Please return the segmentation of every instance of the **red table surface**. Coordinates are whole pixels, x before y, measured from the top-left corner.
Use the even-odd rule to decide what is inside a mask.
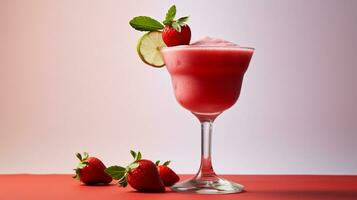
[[[228,175],[223,177],[241,183],[246,186],[246,192],[235,194],[213,195],[191,194],[177,193],[169,190],[165,193],[142,193],[133,191],[130,187],[124,188],[120,188],[114,183],[107,186],[88,186],[82,185],[71,177],[71,175],[34,175],[18,174],[16,175],[0,175],[0,200],[16,200],[20,199],[29,200],[39,200],[43,199],[54,200],[78,200],[82,199],[89,200],[166,200],[186,200],[190,199],[219,200],[232,200],[236,199],[241,200],[291,200],[295,199],[334,200],[344,199],[357,200],[357,176],[331,176],[309,175]],[[190,177],[183,174],[182,179]]]

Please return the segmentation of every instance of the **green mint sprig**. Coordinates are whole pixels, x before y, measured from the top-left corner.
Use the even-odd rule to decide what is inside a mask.
[[[181,32],[181,28],[187,21],[189,17],[189,16],[182,17],[176,20],[175,21],[176,11],[176,6],[172,5],[169,9],[166,14],[165,19],[162,23],[150,17],[146,16],[137,16],[130,20],[129,24],[135,29],[139,31],[161,31],[165,26],[169,26],[173,27],[176,31]]]
[[[144,16],[137,16],[139,17],[134,17],[129,23],[133,28],[139,31],[155,31],[163,29],[164,27],[160,22],[150,17]]]

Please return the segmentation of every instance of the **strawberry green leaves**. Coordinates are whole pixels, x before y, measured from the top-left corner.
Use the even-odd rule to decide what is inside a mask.
[[[167,166],[172,162],[169,160],[167,161],[166,161],[161,165]],[[159,166],[161,161],[159,160],[158,159],[155,163],[156,166]]]
[[[173,21],[171,25],[176,31],[181,32],[181,26],[175,21],[174,22]]]
[[[135,160],[137,153],[135,151],[131,150],[130,149],[130,153]]]
[[[82,155],[80,153],[76,153],[76,157],[81,161],[82,161]]]
[[[80,169],[74,169],[75,173],[76,174],[73,176],[71,177],[77,180],[80,180]]]
[[[156,166],[159,166],[160,162],[160,160],[157,160],[155,163]]]
[[[82,155],[80,153],[76,153],[76,157],[81,161],[86,161],[84,160],[88,159],[89,155],[87,152],[84,152],[83,154],[83,158]]]
[[[76,156],[80,161],[80,162],[77,167],[77,169],[81,169],[87,166],[88,165],[90,164],[87,162],[87,160],[89,156],[89,155],[86,151],[85,153],[84,151],[83,156],[79,153],[76,154]]]
[[[189,16],[184,16],[186,17],[182,17],[177,20],[173,20],[171,23],[171,25],[176,31],[181,32],[181,27],[186,24],[184,23],[188,20]]]
[[[167,161],[163,163],[164,166],[168,166],[171,162],[170,160]]]
[[[140,151],[136,153],[135,151],[131,150],[130,149],[130,153],[134,159],[134,162],[141,160],[142,156]]]
[[[89,165],[89,162],[87,160],[89,156],[89,155],[86,151],[85,153],[84,151],[83,156],[79,153],[76,153],[76,156],[80,161],[76,169],[74,169],[75,173],[75,177],[74,175],[73,178],[79,180],[80,178],[80,170]]]
[[[177,18],[177,23],[181,25],[182,26],[183,25],[188,21],[189,17],[190,16],[184,16],[186,17],[182,17],[178,19]]]
[[[139,17],[134,17],[129,23],[133,28],[139,31],[157,31],[163,29],[164,27],[160,22],[150,17],[144,16],[137,16]]]

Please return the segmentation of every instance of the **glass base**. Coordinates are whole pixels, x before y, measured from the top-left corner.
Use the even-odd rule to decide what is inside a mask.
[[[173,189],[171,190],[178,192],[194,193],[205,194],[220,194],[239,193],[244,191],[244,186],[237,183],[231,182],[222,178],[216,176],[214,177],[210,177],[209,179],[205,178],[200,178],[194,177],[193,179],[184,181],[176,184],[170,188]]]

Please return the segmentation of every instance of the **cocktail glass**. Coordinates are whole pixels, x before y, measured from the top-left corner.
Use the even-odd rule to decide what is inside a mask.
[[[240,94],[243,77],[247,69],[254,51],[254,49],[235,46],[231,47],[190,46],[177,46],[175,47],[166,47],[161,50],[166,66],[171,78],[175,96],[179,104],[191,112],[197,117],[201,124],[201,164],[198,172],[192,179],[181,182],[172,186],[172,190],[179,192],[185,192],[209,194],[214,194],[237,193],[243,191],[244,186],[219,177],[214,171],[211,160],[211,149],[212,125],[217,116],[230,107],[236,102]]]

